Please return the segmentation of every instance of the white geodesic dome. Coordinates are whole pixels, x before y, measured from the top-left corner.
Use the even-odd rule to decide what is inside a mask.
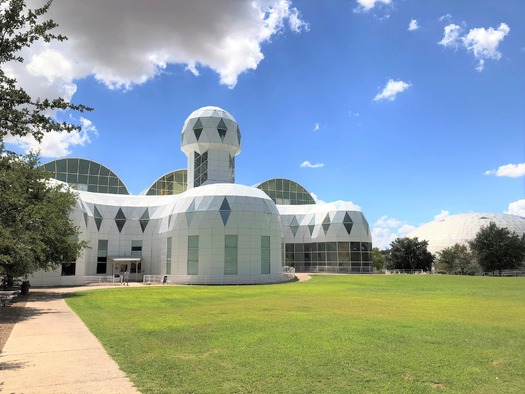
[[[429,242],[428,249],[431,253],[435,253],[445,248],[450,247],[457,243],[464,244],[473,239],[481,228],[493,222],[499,227],[504,227],[520,235],[525,234],[525,218],[520,216],[501,213],[464,213],[450,216],[424,224],[411,232],[407,236],[413,238],[417,237],[420,240],[426,240]]]

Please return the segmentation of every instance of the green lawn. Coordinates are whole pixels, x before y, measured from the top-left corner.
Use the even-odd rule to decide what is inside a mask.
[[[386,392],[413,393],[438,392],[477,393],[522,393],[525,386],[525,279],[428,275],[340,275],[336,276],[315,276],[307,282],[260,286],[202,287],[167,286],[122,288],[75,293],[66,301],[79,315],[141,391],[147,393],[372,393]]]

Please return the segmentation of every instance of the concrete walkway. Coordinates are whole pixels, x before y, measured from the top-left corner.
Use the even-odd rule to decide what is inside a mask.
[[[0,392],[13,394],[46,393],[139,393],[132,383],[109,356],[100,343],[91,333],[80,319],[66,304],[63,297],[65,292],[88,288],[31,289],[29,298],[20,320],[15,326],[0,356]]]

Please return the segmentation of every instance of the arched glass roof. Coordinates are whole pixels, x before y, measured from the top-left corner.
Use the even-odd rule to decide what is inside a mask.
[[[52,177],[60,181],[66,182],[74,188],[80,190],[99,193],[120,194],[130,194],[122,181],[116,174],[106,167],[93,161],[79,158],[66,158],[52,161],[42,165],[47,171],[52,172]]]
[[[161,177],[150,186],[143,194],[146,195],[174,195],[182,193],[187,190],[187,169],[181,169],[170,172],[166,174]]]
[[[310,193],[301,185],[289,179],[275,178],[263,182],[256,186],[259,189],[263,191],[278,205],[299,205],[316,204]]]

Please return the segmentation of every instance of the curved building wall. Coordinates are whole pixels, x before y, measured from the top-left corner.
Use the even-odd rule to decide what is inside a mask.
[[[219,284],[263,283],[279,282],[283,280],[281,246],[281,224],[279,214],[275,205],[265,194],[256,189],[245,186],[222,184],[212,184],[193,189],[180,196],[173,210],[172,219],[167,221],[167,235],[172,238],[171,256],[167,254],[167,259],[171,261],[171,267],[166,269],[167,275],[174,275],[174,281],[186,283]]]
[[[282,220],[283,232],[283,240],[285,244],[285,265],[294,267],[297,272],[371,273],[372,271],[372,242],[370,230],[368,223],[362,212],[357,210],[353,204],[344,202],[322,204],[294,206],[278,206]]]
[[[284,280],[282,267],[281,238],[282,229],[278,210],[273,202],[262,191],[250,187],[231,184],[214,184],[196,188],[176,196],[124,196],[79,192],[77,203],[71,212],[71,218],[79,227],[81,240],[87,241],[89,245],[68,273],[60,269],[52,272],[37,272],[31,279],[34,286],[65,285],[78,285],[91,278],[110,278],[127,270],[132,280],[142,281],[143,275],[168,276],[170,283],[210,284],[243,284],[280,282]]]
[[[525,234],[525,218],[515,215],[499,213],[464,213],[450,216],[424,224],[406,235],[412,238],[416,237],[420,240],[428,240],[428,250],[434,254],[457,243],[464,244],[473,239],[481,228],[493,222],[499,227],[504,227],[520,235]]]

